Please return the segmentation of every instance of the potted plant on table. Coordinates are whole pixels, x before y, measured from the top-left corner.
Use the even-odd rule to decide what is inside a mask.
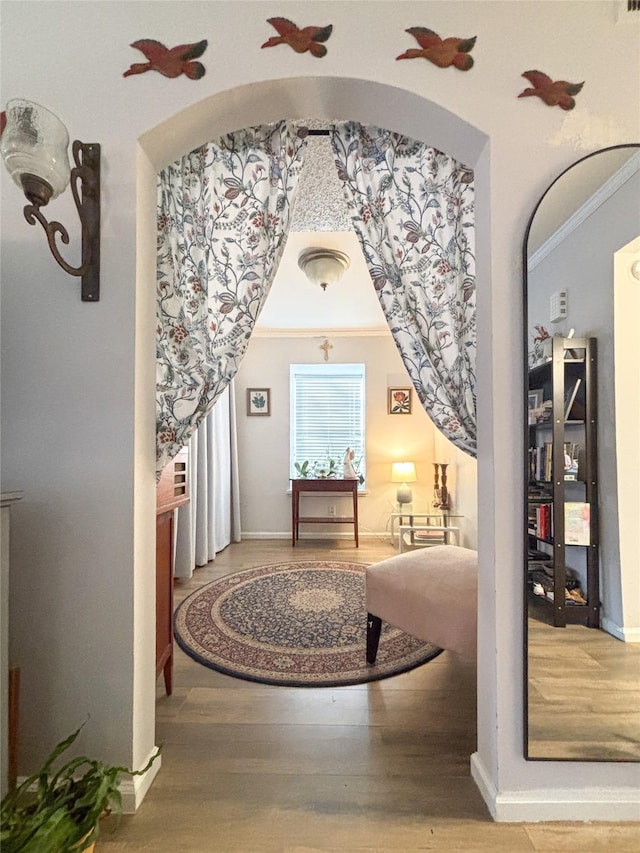
[[[100,819],[113,811],[120,813],[121,801],[119,782],[121,774],[140,775],[146,772],[160,753],[158,748],[145,767],[135,772],[125,767],[109,766],[100,761],[81,756],[71,759],[54,771],[54,766],[60,757],[75,741],[81,731],[81,727],[57,745],[40,770],[4,797],[0,806],[0,849],[5,853],[73,853],[93,850],[98,835]]]

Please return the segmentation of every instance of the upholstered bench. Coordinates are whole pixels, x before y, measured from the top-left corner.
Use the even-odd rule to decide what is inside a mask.
[[[372,565],[366,569],[367,643],[367,662],[371,664],[375,662],[381,630],[382,620],[413,636],[472,659],[476,658],[477,604],[477,551],[450,545],[442,545],[401,554]]]

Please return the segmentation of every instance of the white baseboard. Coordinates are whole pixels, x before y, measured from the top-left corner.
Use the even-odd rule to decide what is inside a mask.
[[[317,532],[301,533],[298,540],[309,540],[320,539],[331,540],[340,539],[353,541],[354,537],[353,532]],[[241,540],[291,540],[291,531],[281,532],[247,532],[243,531],[241,535]],[[359,531],[359,539],[373,538],[389,540],[389,534],[385,531],[378,532],[370,531]]]
[[[291,540],[291,532],[283,533],[285,532],[250,532],[242,531],[241,536],[241,540],[255,540],[259,539],[270,540],[276,540],[287,539]]]
[[[616,638],[628,643],[640,643],[640,628],[632,628],[626,629],[618,625],[610,619],[603,616],[601,626],[603,630]]]
[[[162,761],[162,756],[160,755],[149,768],[145,774],[120,780],[118,787],[122,798],[122,812],[125,814],[134,814],[140,806],[155,777],[160,769]],[[146,761],[142,762],[141,766],[145,766],[156,751],[156,747],[153,748]],[[18,785],[22,784],[28,777],[20,777],[16,780]],[[36,784],[28,790],[36,791]]]
[[[537,789],[523,791],[497,792],[478,754],[471,755],[471,774],[495,822],[548,822],[552,821],[575,822],[609,821],[615,822],[640,820],[640,789],[629,788]]]
[[[124,814],[134,814],[138,809],[142,803],[144,798],[161,767],[162,761],[162,755],[159,755],[149,768],[146,773],[130,777],[121,781],[119,787],[122,798],[122,810]],[[140,764],[143,768],[150,759],[152,755],[157,751],[155,746],[146,760]]]

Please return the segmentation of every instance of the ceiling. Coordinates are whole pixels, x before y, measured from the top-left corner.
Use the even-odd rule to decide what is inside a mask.
[[[356,330],[361,332],[388,331],[388,327],[370,278],[356,235],[352,228],[337,173],[330,141],[327,136],[309,136],[286,247],[270,293],[255,327],[256,335],[293,333],[308,334],[331,334]],[[340,281],[324,291],[310,283],[298,265],[298,256],[302,250],[311,247],[335,248],[346,253],[350,259],[350,266]]]
[[[528,242],[528,251],[531,256],[548,239],[575,213],[632,157],[638,156],[638,148],[634,146],[607,151],[605,156],[601,156],[602,152],[596,152],[596,156],[591,156],[583,160],[577,168],[571,168],[562,176],[562,192],[549,192],[536,214],[531,229]]]
[[[335,334],[350,332],[371,333],[388,331],[388,327],[370,278],[356,235],[352,228],[335,165],[329,136],[309,136],[287,243],[271,291],[255,326],[256,335],[299,334]],[[623,149],[606,158],[593,157],[584,161],[579,170],[570,171],[563,179],[563,193],[549,194],[539,209],[531,229],[528,246],[532,254],[577,210],[588,200],[597,188],[635,152],[628,149]],[[311,247],[335,248],[347,254],[352,262],[340,282],[324,291],[310,283],[298,265],[298,257],[302,250]],[[317,128],[321,125],[309,119],[304,125]]]

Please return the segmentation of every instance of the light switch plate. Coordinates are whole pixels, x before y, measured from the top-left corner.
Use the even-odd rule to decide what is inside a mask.
[[[561,290],[552,294],[550,298],[550,322],[557,322],[567,317],[568,310],[567,297],[567,290]]]

